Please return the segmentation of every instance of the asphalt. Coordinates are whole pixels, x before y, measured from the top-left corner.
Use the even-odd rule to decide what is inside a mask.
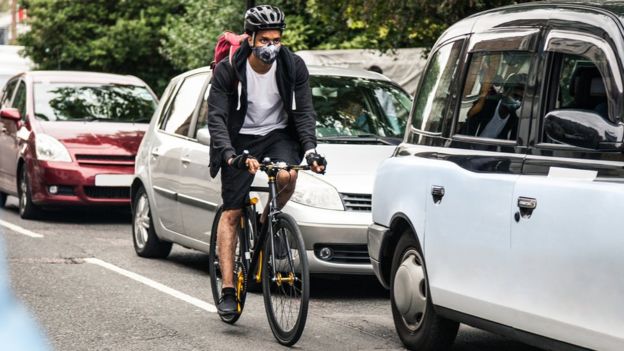
[[[10,197],[6,207],[0,210],[0,220],[44,236],[36,239],[0,225],[14,294],[27,306],[38,321],[54,350],[247,350],[284,350],[273,337],[267,322],[262,294],[249,294],[243,315],[234,326],[221,322],[216,314],[88,260],[95,258],[207,303],[214,304],[210,290],[207,254],[175,246],[168,259],[143,259],[133,252],[129,210],[93,209],[73,209],[48,213],[41,221],[22,221],[17,212],[16,199]],[[399,350],[403,348],[394,328],[387,291],[380,286],[374,277],[315,277],[311,281],[311,299],[306,327],[302,338],[292,349],[313,350]],[[538,349],[483,331],[462,325],[453,351],[525,351]]]

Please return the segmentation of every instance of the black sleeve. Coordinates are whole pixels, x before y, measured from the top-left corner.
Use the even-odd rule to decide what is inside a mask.
[[[231,77],[229,63],[227,60],[222,60],[216,67],[214,71],[210,88],[208,100],[208,126],[211,137],[211,148],[214,148],[215,155],[220,155],[220,160],[214,160],[223,163],[235,154],[235,150],[232,145],[229,134],[227,124],[230,108],[229,108],[233,82]]]
[[[316,135],[316,113],[313,106],[312,97],[309,81],[309,72],[303,60],[298,56],[294,55],[295,71],[295,108],[292,112],[295,125],[304,152],[310,149],[315,148],[317,144]]]

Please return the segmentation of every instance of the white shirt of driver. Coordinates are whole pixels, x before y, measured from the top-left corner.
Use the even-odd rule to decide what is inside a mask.
[[[263,136],[274,130],[286,128],[287,124],[287,114],[277,87],[276,78],[276,70],[277,62],[274,62],[268,72],[264,74],[260,74],[253,70],[248,60],[246,66],[247,94],[248,106],[244,122],[240,132],[242,134]]]
[[[497,138],[504,128],[507,122],[510,115],[509,113],[505,118],[500,116],[499,111],[501,104],[500,100],[495,110],[494,116],[490,120],[485,127],[479,134],[480,137],[489,138]]]

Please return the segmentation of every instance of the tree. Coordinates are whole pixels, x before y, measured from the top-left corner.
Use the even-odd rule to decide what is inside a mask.
[[[281,8],[286,14],[287,25],[284,35],[284,41],[292,50],[317,49],[344,49],[365,48],[378,49],[383,51],[407,47],[431,47],[442,32],[451,25],[465,17],[480,11],[508,4],[527,1],[493,0],[444,0],[440,2],[433,2],[422,0],[346,0],[342,1],[326,0],[276,0],[271,3]],[[170,16],[163,31],[164,35],[162,52],[178,69],[189,69],[209,64],[212,59],[216,37],[225,30],[241,32],[246,2],[239,0],[184,0],[185,11],[181,16]]]
[[[184,0],[182,3],[184,7],[184,14],[176,16],[168,16],[166,24],[162,30],[163,37],[160,51],[177,69],[186,70],[207,65],[212,61],[217,37],[225,30],[236,32],[241,32],[243,27],[243,14],[245,10],[245,3],[240,0]]]
[[[183,15],[169,16],[162,31],[164,37],[161,42],[162,45],[160,51],[176,68],[186,70],[208,65],[212,61],[217,38],[225,31],[231,31],[239,33],[243,31],[246,2],[239,0],[184,0],[182,3],[185,9]],[[305,1],[299,0],[293,1],[280,0],[272,2],[289,14],[287,20],[288,24],[284,36],[290,48],[294,50],[307,49],[309,40],[313,33],[305,22],[309,20],[305,14]]]
[[[171,77],[179,72],[158,50],[162,36],[160,29],[165,23],[168,15],[182,12],[183,8],[177,0],[95,0],[85,1],[63,0],[27,0],[21,2],[28,10],[31,30],[18,38],[18,43],[25,46],[24,53],[34,61],[39,69],[54,69],[85,70],[137,75],[144,80],[158,92],[162,92]]]

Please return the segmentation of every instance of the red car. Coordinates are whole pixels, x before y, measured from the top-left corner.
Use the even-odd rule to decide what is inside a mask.
[[[130,205],[129,187],[134,170],[135,155],[157,104],[157,98],[146,83],[136,77],[101,73],[54,71],[31,71],[11,78],[0,93],[0,206],[4,206],[8,194],[19,197],[19,212],[22,218],[31,219],[36,218],[44,207],[63,205]]]

